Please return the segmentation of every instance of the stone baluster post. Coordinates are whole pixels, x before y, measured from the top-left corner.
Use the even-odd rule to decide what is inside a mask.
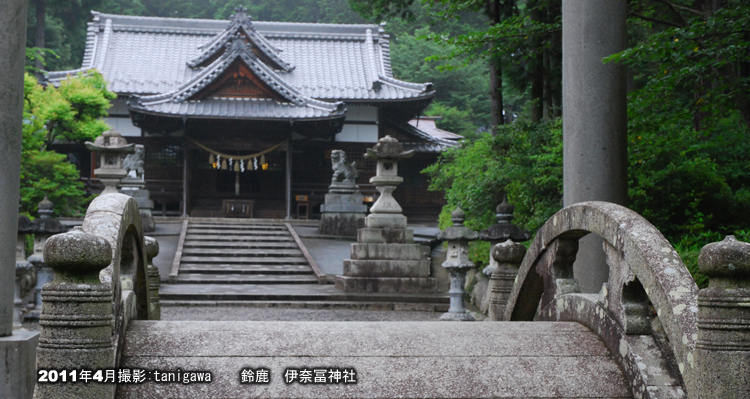
[[[476,265],[468,259],[468,246],[469,242],[478,239],[478,233],[463,225],[465,218],[465,212],[458,207],[451,214],[454,225],[439,233],[437,237],[439,240],[448,242],[448,248],[445,262],[441,265],[450,273],[451,279],[451,283],[449,291],[450,299],[450,304],[449,311],[441,316],[439,320],[456,321],[474,321],[475,319],[470,315],[466,313],[464,306],[464,285],[466,273]]]
[[[144,238],[145,244],[145,248],[148,264],[148,275],[149,309],[149,320],[160,320],[160,300],[159,296],[160,280],[160,274],[158,268],[153,264],[153,260],[159,253],[159,245],[157,239],[146,236]]]
[[[526,253],[526,248],[521,244],[508,239],[507,241],[497,244],[491,248],[491,253],[493,258],[497,263],[497,267],[492,273],[490,279],[490,296],[488,314],[490,320],[497,321],[501,321],[521,263]]]
[[[44,261],[55,271],[55,279],[44,286],[42,293],[42,311],[40,319],[41,329],[37,354],[37,369],[97,370],[115,367],[115,352],[112,339],[114,326],[113,305],[113,289],[110,283],[102,283],[99,279],[99,272],[110,264],[113,252],[109,243],[103,238],[76,230],[50,237],[44,248]],[[112,383],[61,383],[51,384],[36,384],[34,396],[38,399],[57,399],[86,398],[109,399],[114,398],[116,384]]]
[[[703,399],[737,399],[750,397],[750,243],[737,241],[733,236],[728,236],[722,242],[708,244],[701,250],[699,258],[699,268],[702,273],[710,277],[709,287],[699,291],[698,298],[698,336],[695,359],[700,381],[696,398]]]

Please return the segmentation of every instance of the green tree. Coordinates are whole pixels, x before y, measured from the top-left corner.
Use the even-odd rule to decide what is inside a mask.
[[[26,74],[24,80],[24,113],[21,179],[22,212],[35,214],[37,205],[46,195],[55,205],[55,214],[71,216],[82,213],[84,204],[89,200],[84,193],[79,173],[74,165],[68,162],[65,155],[56,153],[48,148],[55,142],[64,142],[92,140],[109,128],[100,118],[106,114],[110,99],[114,98],[114,94],[108,91],[101,75],[97,73],[68,78],[57,88],[50,86],[43,88],[32,75]]]

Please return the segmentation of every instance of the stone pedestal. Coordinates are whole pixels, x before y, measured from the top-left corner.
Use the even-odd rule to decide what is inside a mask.
[[[321,219],[319,227],[319,233],[325,235],[352,237],[356,236],[357,230],[365,226],[365,216],[368,208],[363,203],[363,198],[356,183],[358,172],[356,168],[356,162],[347,163],[345,151],[339,150],[332,150],[331,155],[333,173],[332,183],[325,197],[325,204],[321,206]]]
[[[378,160],[377,175],[369,181],[375,184],[381,195],[371,209],[371,213],[365,220],[365,227],[357,231],[357,243],[351,245],[351,258],[344,260],[344,270],[343,275],[336,276],[335,287],[346,292],[417,293],[435,292],[437,288],[437,279],[430,277],[430,262],[422,256],[422,245],[413,243],[413,231],[407,229],[407,218],[401,214],[401,208],[391,194],[395,188],[403,179],[397,175],[397,160],[410,157],[413,152],[404,152],[400,144],[394,139],[387,136],[378,142],[374,149],[368,150],[368,156]]]
[[[367,210],[367,206],[363,204],[363,197],[356,185],[348,188],[334,187],[337,185],[332,185],[328,194],[325,195],[325,204],[321,206],[321,218],[319,228],[319,233],[325,235],[352,237],[356,237],[358,229],[365,227],[365,217]]]
[[[24,329],[15,329],[12,335],[4,337],[0,337],[0,352],[4,357],[3,361],[0,361],[0,393],[3,398],[16,399],[31,399],[33,394],[36,378],[36,350],[39,339],[39,332],[31,331]]]

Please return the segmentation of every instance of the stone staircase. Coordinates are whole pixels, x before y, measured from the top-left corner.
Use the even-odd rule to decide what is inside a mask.
[[[264,307],[384,309],[444,311],[449,307],[446,294],[423,295],[413,294],[373,294],[343,293],[330,284],[326,284],[327,278],[318,268],[291,226],[283,223],[262,223],[255,221],[201,221],[191,220],[185,224],[170,278],[160,288],[161,305],[166,306],[181,306],[218,305]]]

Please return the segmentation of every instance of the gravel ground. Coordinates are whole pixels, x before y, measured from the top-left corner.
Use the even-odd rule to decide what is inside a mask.
[[[342,309],[310,309],[234,307],[199,306],[183,307],[171,306],[161,308],[161,319],[171,321],[185,321],[189,320],[196,321],[437,321],[442,313],[437,312],[360,310]]]

